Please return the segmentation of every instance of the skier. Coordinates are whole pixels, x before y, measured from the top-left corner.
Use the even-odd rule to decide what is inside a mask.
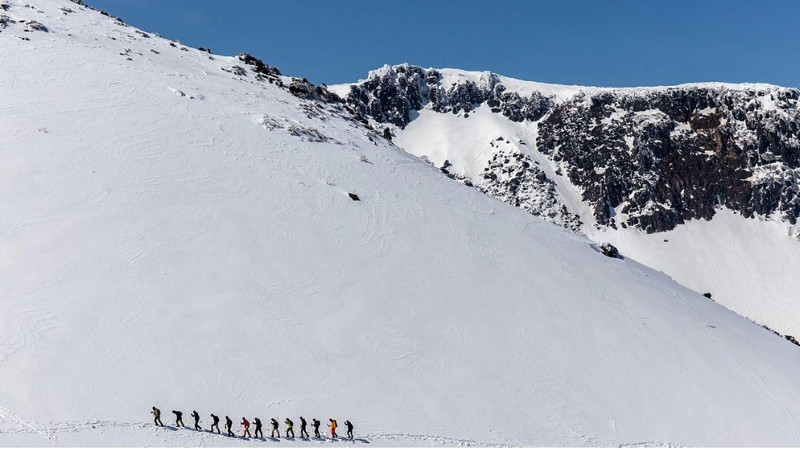
[[[277,433],[277,437],[280,438],[280,435],[278,427],[279,425],[275,418],[272,418],[271,421],[272,428],[271,437],[275,437],[276,432]]]
[[[346,420],[345,423],[347,430],[347,435],[350,440],[353,440],[353,427],[352,423],[348,420]]]
[[[285,423],[287,428],[286,429],[286,438],[289,438],[290,433],[293,440],[295,437],[295,435],[293,431],[293,423],[290,418],[286,418]]]
[[[307,423],[303,416],[300,417],[301,425],[301,438],[306,437],[304,438],[309,438],[309,434],[308,434],[306,429]]]
[[[182,415],[183,413],[181,411],[173,410],[173,414],[175,414],[176,418],[176,427],[180,426],[182,427],[186,426],[183,423],[182,419]]]
[[[194,425],[195,430],[200,431],[203,429],[199,426],[199,415],[196,410],[193,410],[192,414],[191,415],[194,419],[195,424]]]
[[[226,425],[227,435],[232,437],[234,434],[232,431],[232,425],[233,423],[231,419],[227,416],[225,416],[226,421]]]
[[[220,434],[219,423],[219,417],[213,414],[211,414],[211,415],[213,422],[211,426],[210,431],[213,433],[215,426],[218,434]]]
[[[256,417],[254,420],[255,426],[255,437],[257,438],[260,436],[263,440],[262,423],[260,419]]]
[[[329,424],[331,431],[331,438],[337,438],[338,436],[336,433],[336,428],[338,425],[335,419],[329,418]]]
[[[321,424],[321,423],[318,419],[314,418],[312,420],[312,425],[314,429],[315,437],[315,438],[320,439],[321,439],[319,428]]]
[[[243,425],[244,429],[242,437],[252,437],[250,433],[249,426],[250,428],[250,422],[246,420],[243,416],[242,420],[241,425]]]
[[[160,419],[161,411],[157,408],[154,405],[151,412],[154,416],[154,422],[156,426],[164,426]]]

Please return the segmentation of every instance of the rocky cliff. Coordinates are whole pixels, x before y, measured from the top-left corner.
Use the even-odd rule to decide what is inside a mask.
[[[569,211],[554,187],[556,182],[525,158],[535,153],[548,159],[558,174],[563,174],[591,208],[596,226],[635,227],[650,232],[667,231],[689,219],[711,218],[718,207],[726,207],[747,216],[777,217],[794,224],[799,216],[798,181],[800,161],[800,113],[798,106],[799,90],[766,85],[738,85],[714,83],[657,88],[602,89],[582,88],[569,90],[569,95],[558,95],[547,89],[519,89],[520,82],[507,86],[504,78],[490,72],[455,78],[443,76],[443,71],[403,65],[372,71],[368,79],[351,86],[345,100],[356,112],[377,123],[403,128],[411,122],[414,112],[427,108],[440,113],[450,113],[466,117],[477,108],[483,108],[535,130],[536,144],[512,153],[498,145],[493,158],[487,160],[481,179],[466,180],[485,192],[575,230],[578,225],[576,211]]]

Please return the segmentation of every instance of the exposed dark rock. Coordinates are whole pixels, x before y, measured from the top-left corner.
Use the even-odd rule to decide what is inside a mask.
[[[26,25],[26,30],[24,31],[36,31],[49,32],[48,28],[42,24],[34,20],[27,20],[22,22]]]
[[[236,56],[240,61],[247,65],[252,66],[252,70],[264,77],[276,78],[281,76],[281,72],[275,67],[269,66],[259,59],[247,53],[242,53]]]
[[[360,201],[360,200],[359,196],[353,193],[348,193],[349,197],[354,201]]]
[[[242,67],[237,65],[235,65],[231,67],[223,67],[222,70],[233,74],[239,76],[245,76],[247,75],[247,71]]]
[[[609,243],[604,243],[599,246],[599,247],[604,256],[615,258],[619,257],[619,253],[617,248],[611,244]]]
[[[712,298],[712,294],[707,292],[702,294],[704,295],[703,296],[710,299]]]
[[[554,182],[548,178],[544,172],[535,166],[530,157],[520,152],[514,151],[502,150],[495,154],[484,170],[479,180],[475,180],[475,184],[482,192],[541,217],[549,221],[563,226],[574,231],[579,230],[581,222],[578,216],[570,212],[560,200]],[[444,162],[449,166],[449,161]]]
[[[335,94],[327,90],[326,85],[315,86],[309,82],[305,78],[301,79],[294,78],[289,86],[289,92],[298,97],[310,100],[318,100],[331,103],[336,102],[341,102],[341,99]]]
[[[551,108],[551,100],[537,92],[528,97],[522,97],[518,94],[506,92],[497,75],[488,72],[480,85],[470,81],[447,87],[441,85],[441,74],[437,70],[421,68],[409,65],[399,65],[385,68],[372,73],[369,79],[357,85],[353,85],[345,101],[363,115],[383,123],[391,123],[402,128],[410,122],[410,112],[419,110],[429,103],[436,112],[469,113],[478,105],[485,103],[513,121],[538,120]]]
[[[660,89],[606,91],[592,95],[581,95],[557,106],[540,124],[538,148],[557,162],[563,163],[571,182],[583,189],[583,199],[593,205],[595,218],[600,225],[614,226],[616,214],[621,213],[627,217],[626,224],[650,232],[666,231],[690,219],[711,219],[718,207],[727,207],[747,217],[771,215],[776,212],[793,224],[800,215],[800,203],[797,187],[800,176],[800,142],[797,134],[800,124],[796,89],[766,88],[689,87]],[[775,107],[765,108],[761,100],[773,95]]]

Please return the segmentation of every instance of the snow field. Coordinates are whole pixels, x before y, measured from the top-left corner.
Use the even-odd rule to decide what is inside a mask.
[[[605,258],[586,240],[450,180],[420,161],[340,116],[332,106],[312,106],[275,86],[220,70],[241,62],[174,46],[156,37],[147,38],[66,0],[28,0],[40,13],[9,0],[14,17],[34,14],[52,31],[33,35],[11,27],[0,33],[0,130],[0,353],[0,443],[23,446],[243,446],[275,443],[233,440],[187,430],[153,429],[149,411],[156,404],[168,424],[171,409],[240,417],[305,417],[351,419],[358,437],[375,446],[611,446],[635,444],[736,445],[799,445],[800,389],[793,380],[800,366],[800,354],[794,346],[634,260]],[[315,129],[328,141],[312,142],[296,129]],[[328,443],[281,441],[280,445],[327,445]],[[68,6],[77,12],[63,15],[58,6]]]

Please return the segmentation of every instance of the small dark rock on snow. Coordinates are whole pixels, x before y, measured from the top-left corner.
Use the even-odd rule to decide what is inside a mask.
[[[600,245],[600,249],[603,254],[604,255],[608,257],[615,258],[619,257],[619,253],[617,248],[611,244],[609,243],[604,243]]]
[[[354,201],[360,201],[360,200],[359,196],[353,193],[348,193],[349,197]]]

